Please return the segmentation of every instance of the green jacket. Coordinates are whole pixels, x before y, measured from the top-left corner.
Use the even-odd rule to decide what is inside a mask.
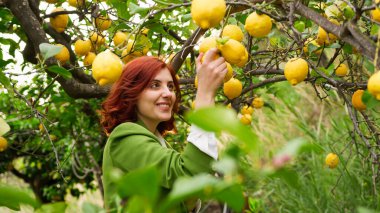
[[[120,169],[124,174],[131,171],[150,165],[156,165],[161,171],[161,186],[167,190],[171,188],[175,180],[180,176],[191,176],[200,173],[211,173],[211,168],[210,164],[213,158],[204,153],[191,143],[187,144],[182,154],[172,149],[163,147],[157,137],[147,129],[143,123],[140,121],[136,123],[128,122],[118,125],[111,133],[105,147],[103,157],[103,180],[105,205],[106,209],[114,208],[115,204],[113,203],[116,193],[116,189],[109,177],[107,171],[111,171],[114,167]]]

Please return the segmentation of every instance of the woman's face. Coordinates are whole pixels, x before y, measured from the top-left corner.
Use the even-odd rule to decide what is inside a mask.
[[[151,126],[155,125],[155,128],[161,121],[166,121],[170,119],[172,115],[172,110],[176,99],[174,82],[169,70],[166,67],[157,74],[140,95],[137,104],[137,114],[138,118],[142,120],[146,125]]]

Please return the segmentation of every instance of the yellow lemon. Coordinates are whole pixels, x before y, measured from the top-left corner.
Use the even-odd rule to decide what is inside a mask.
[[[142,53],[138,52],[135,52],[131,53],[127,50],[129,49],[124,49],[121,56],[124,63],[126,64],[131,61],[137,58],[142,56]]]
[[[228,41],[223,44],[218,44],[218,48],[226,61],[233,65],[236,65],[241,66],[243,62],[247,60],[246,55],[247,57],[247,51],[243,44],[233,39],[228,39]]]
[[[348,67],[344,64],[340,64],[335,70],[335,72],[336,76],[343,77],[347,75],[348,71]]]
[[[122,62],[121,60],[118,56],[111,52],[106,50],[106,51],[99,53],[95,58],[92,64],[92,75],[93,77],[100,86],[111,84],[118,80],[122,72]]]
[[[68,0],[69,5],[75,7],[81,7],[85,4],[85,0]]]
[[[262,98],[258,97],[257,97],[255,98],[254,98],[251,104],[254,108],[259,109],[257,108],[262,108],[264,106],[264,102]]]
[[[84,66],[88,66],[92,65],[93,62],[96,56],[96,54],[92,52],[89,52],[85,57],[83,61]]]
[[[272,22],[269,16],[262,14],[260,15],[255,12],[254,12],[248,16],[245,22],[245,28],[250,35],[257,38],[264,37],[270,33],[272,26]]]
[[[328,33],[320,26],[319,25],[318,31],[317,38],[316,40],[319,45],[328,45],[334,43],[337,39],[337,38],[334,34],[330,33]],[[338,21],[334,19],[330,19],[329,21],[336,25],[339,25],[339,23]]]
[[[198,86],[198,79],[196,74],[194,81],[194,85],[196,89]]]
[[[284,74],[286,78],[293,86],[301,82],[306,79],[308,72],[308,65],[306,61],[304,59],[300,58],[292,58],[294,59],[290,59],[285,65],[284,72]]]
[[[197,25],[203,29],[206,29],[211,28],[217,26],[224,17],[226,10],[226,4],[224,0],[214,0],[210,1],[200,0],[193,0],[191,6],[191,15],[193,20]]]
[[[378,100],[380,100],[380,71],[379,71],[375,73],[369,78],[367,86],[369,92]]]
[[[240,122],[244,124],[245,125],[250,125],[252,120],[252,118],[251,114],[242,114],[242,116],[240,118]]]
[[[75,42],[74,47],[74,49],[75,53],[79,56],[83,56],[89,53],[92,47],[91,41],[89,40],[83,40],[79,39]]]
[[[217,48],[217,44],[216,37],[209,37],[205,38],[202,42],[199,47],[199,52],[205,53],[212,48]]]
[[[8,144],[7,140],[3,137],[0,136],[0,152],[2,152],[6,150],[8,146]]]
[[[358,90],[354,92],[352,98],[352,104],[355,109],[359,111],[365,110],[366,109],[366,105],[362,102],[362,96],[364,92],[364,90]]]
[[[57,54],[54,57],[62,64],[66,63],[70,58],[70,54],[68,50],[65,46],[61,44],[57,44],[56,46],[58,46],[62,47],[61,51]]]
[[[243,41],[244,37],[244,35],[242,31],[239,26],[235,25],[228,25],[224,27],[222,31],[222,37],[228,37],[232,39],[236,40],[240,42]]]
[[[306,40],[304,44],[303,50],[306,54],[308,53],[309,45],[311,44],[317,47],[317,48],[321,47],[320,46],[315,39],[311,38],[310,38]],[[319,49],[320,50],[315,50],[311,53],[314,53],[318,55],[320,55],[322,53],[322,49]]]
[[[233,75],[233,69],[230,63],[226,62],[225,62],[227,66],[227,73],[225,74],[224,81],[225,82],[229,81],[232,77]]]
[[[375,8],[377,9],[371,10],[371,14],[372,20],[379,22],[380,22],[380,10],[379,8]]]
[[[107,30],[111,25],[112,23],[111,19],[107,16],[100,15],[96,18],[95,19],[95,25],[98,30],[101,31]]]
[[[254,109],[250,106],[247,105],[243,106],[240,112],[244,115],[244,114],[248,114],[251,115],[254,111]]]
[[[244,56],[243,56],[241,61],[237,64],[235,64],[239,67],[244,67],[245,65],[248,61],[248,52],[245,48]]]
[[[39,124],[39,129],[41,133],[44,133],[45,131],[45,129],[42,123]]]
[[[325,161],[326,165],[330,168],[332,169],[336,168],[339,163],[339,158],[336,154],[332,153],[330,153],[326,156]]]
[[[242,84],[238,79],[232,78],[230,80],[225,83],[224,83],[223,87],[223,91],[226,97],[231,100],[239,96],[242,92]]]
[[[69,16],[66,14],[60,14],[62,15],[53,16],[55,17],[50,17],[50,23],[53,29],[60,33],[64,32],[68,24],[69,20]],[[63,8],[57,8],[53,10],[52,13],[56,12],[65,11]]]
[[[91,32],[90,35],[90,39],[92,43],[92,44],[96,44],[98,46],[103,45],[105,43],[105,39],[102,35],[97,33],[98,32]]]
[[[125,46],[127,37],[127,34],[126,34],[122,32],[118,31],[119,32],[116,32],[113,38],[114,45],[118,47],[122,47]]]

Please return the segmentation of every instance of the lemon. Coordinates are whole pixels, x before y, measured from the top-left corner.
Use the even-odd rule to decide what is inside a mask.
[[[247,58],[247,51],[243,44],[233,39],[228,39],[228,41],[223,44],[218,44],[218,48],[226,61],[233,65],[236,65],[241,66],[244,61],[246,62]]]
[[[89,40],[83,40],[79,39],[75,42],[74,47],[74,49],[75,53],[79,56],[83,56],[89,53],[92,47],[91,41]]]
[[[122,62],[120,58],[118,56],[113,53],[109,51],[103,51],[96,56],[92,64],[92,75],[93,77],[100,86],[111,84],[118,80],[122,72]]]
[[[371,10],[371,14],[372,20],[379,22],[380,22],[380,10],[379,8],[375,8],[377,9]]]
[[[228,37],[232,39],[236,40],[240,42],[243,41],[244,37],[244,35],[242,31],[239,26],[235,25],[228,25],[224,27],[222,31],[222,37]]]
[[[122,59],[125,64],[126,64],[131,61],[137,58],[142,56],[141,54],[137,53],[129,53],[131,54],[125,53],[125,49],[122,54]]]
[[[362,96],[364,92],[364,90],[358,90],[354,92],[352,98],[352,104],[355,109],[359,111],[365,110],[366,109],[366,105],[362,102]]]
[[[244,56],[243,56],[241,61],[237,64],[235,64],[239,67],[244,67],[245,65],[248,61],[248,52],[245,48],[245,51]]]
[[[88,66],[92,65],[93,62],[96,56],[96,54],[92,52],[89,52],[85,57],[83,61],[84,66]]]
[[[272,22],[269,16],[262,14],[260,15],[255,12],[254,12],[248,16],[245,22],[245,28],[250,35],[254,37],[259,38],[264,37],[269,34],[272,28]]]
[[[225,82],[229,81],[232,77],[233,75],[233,69],[230,63],[226,62],[225,62],[227,66],[227,73],[225,74],[224,81]]]
[[[367,86],[369,92],[378,100],[380,100],[380,71],[379,71],[375,73],[369,78]]]
[[[200,0],[193,0],[191,6],[191,15],[193,20],[197,25],[203,29],[206,29],[214,27],[218,25],[223,18],[225,14],[226,10],[226,4],[224,0],[214,0],[210,1]]]
[[[75,7],[81,7],[85,4],[85,0],[68,0],[69,5]]]
[[[252,118],[251,114],[243,114],[240,118],[240,122],[244,124],[245,125],[250,125],[252,120]]]
[[[106,15],[107,16],[100,15],[96,18],[95,19],[95,25],[98,30],[101,31],[107,30],[111,25],[112,23],[111,19]]]
[[[247,105],[243,106],[240,112],[244,115],[244,114],[248,114],[251,115],[254,111],[254,109],[250,106]]]
[[[69,20],[69,16],[66,14],[60,14],[62,15],[53,16],[55,17],[50,17],[50,23],[53,29],[60,33],[64,32],[68,24]],[[57,8],[53,10],[52,13],[56,12],[65,11],[63,8]]]
[[[150,29],[144,28],[141,30],[141,34],[147,36],[148,34],[149,30]]]
[[[340,64],[335,70],[335,72],[336,76],[343,77],[347,75],[348,71],[348,67],[344,64]]]
[[[320,47],[320,46],[315,39],[311,38],[310,38],[306,40],[304,44],[303,50],[306,55],[308,52],[308,48],[309,50],[308,46],[311,44],[317,47],[317,49]],[[318,55],[320,55],[322,53],[322,49],[319,49],[319,50],[315,50],[311,53],[314,53]]]
[[[259,97],[255,97],[257,98],[254,98],[251,104],[254,108],[258,109],[263,107],[264,106],[264,102],[262,98]]]
[[[127,34],[126,34],[122,32],[118,31],[119,32],[116,32],[113,38],[114,45],[118,47],[122,47],[125,46],[127,37]]]
[[[194,85],[196,89],[198,86],[198,79],[196,74],[194,81]]]
[[[199,50],[199,52],[205,53],[212,48],[217,48],[217,44],[216,37],[208,37],[204,39],[200,45]]]
[[[44,133],[45,131],[45,129],[42,123],[39,124],[39,129],[41,133]]]
[[[57,44],[56,46],[58,46],[62,47],[61,51],[57,54],[54,57],[61,63],[59,64],[63,64],[67,62],[70,58],[70,54],[68,50],[65,46],[61,44]]]
[[[2,152],[6,150],[8,145],[8,144],[7,140],[3,137],[0,137],[0,152]]]
[[[325,162],[328,167],[332,169],[336,168],[339,163],[339,159],[337,155],[333,153],[329,153],[326,157]]]
[[[90,35],[90,39],[92,43],[92,44],[96,44],[98,46],[103,45],[105,43],[105,39],[102,35],[97,33],[98,32],[91,32]]]
[[[223,91],[226,97],[231,100],[239,96],[242,92],[242,84],[238,79],[232,78],[230,80],[225,83],[224,83],[223,87]]]
[[[285,65],[284,72],[284,74],[286,78],[293,86],[303,81],[307,77],[308,71],[308,65],[306,61],[304,59],[300,58],[292,58],[294,59],[290,59]]]
[[[317,38],[316,40],[318,44],[322,45],[326,44],[327,45],[334,43],[337,39],[337,38],[334,34],[330,33],[328,33],[320,26],[319,25],[318,31]],[[329,21],[336,25],[339,25],[339,23],[338,21],[334,19],[330,19]]]

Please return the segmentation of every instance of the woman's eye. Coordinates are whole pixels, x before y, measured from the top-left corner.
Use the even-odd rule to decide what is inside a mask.
[[[159,84],[155,82],[151,84],[151,88],[159,88]]]
[[[174,84],[169,84],[168,87],[170,91],[174,91],[175,89],[175,88]]]

